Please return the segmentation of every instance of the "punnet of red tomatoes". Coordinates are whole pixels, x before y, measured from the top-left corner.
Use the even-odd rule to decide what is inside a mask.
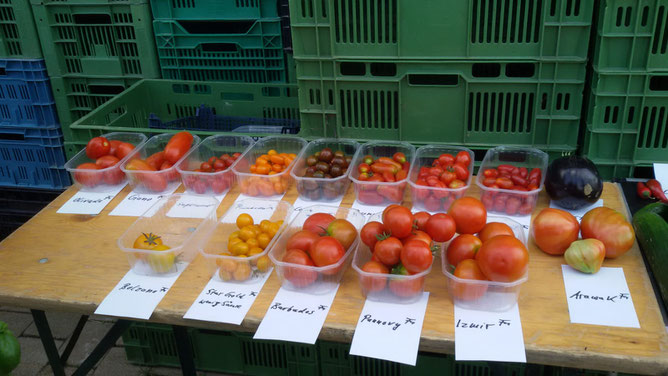
[[[231,154],[225,153],[219,156],[212,156],[207,160],[201,163],[199,167],[193,170],[189,173],[179,170],[182,177],[183,183],[187,190],[192,191],[198,194],[204,194],[210,189],[213,194],[221,194],[225,192],[230,188],[234,181],[234,175],[230,169],[232,165],[239,157],[242,153],[235,152]]]
[[[355,170],[351,175],[351,179],[354,180],[357,200],[364,204],[373,205],[378,205],[386,203],[400,203],[403,199],[407,179],[410,168],[410,158],[412,158],[412,149],[407,148],[411,155],[407,156],[405,151],[396,151],[388,152],[389,148],[384,149],[384,156],[374,157],[374,146],[362,145],[362,152],[371,152],[368,154],[359,154],[354,162]]]
[[[442,213],[432,215],[426,212],[412,213],[408,208],[398,205],[390,205],[383,212],[372,216],[370,221],[365,224],[360,233],[360,237],[365,247],[359,247],[352,267],[358,272],[360,285],[364,296],[376,300],[402,301],[406,302],[417,299],[423,291],[425,278],[431,269],[434,254],[440,248],[435,244],[447,241],[455,234],[456,226],[454,218],[448,214]]]
[[[547,168],[548,158],[547,154],[537,149],[525,148],[498,147],[488,150],[477,177],[477,183],[482,192],[481,199],[487,210],[491,212],[502,213],[510,215],[530,215],[535,208],[542,185],[544,173]]]
[[[300,212],[276,241],[269,253],[269,257],[276,266],[284,286],[292,289],[324,292],[333,289],[340,281],[350,256],[359,244],[359,237],[357,228],[362,226],[365,217],[357,210],[341,208],[337,210],[337,216],[320,211],[322,207],[313,206],[304,209]]]
[[[184,131],[174,134],[163,134],[154,136],[150,139],[130,156],[128,161],[122,168],[128,177],[132,185],[138,186],[152,192],[161,192],[167,189],[169,183],[179,180],[180,177],[175,165],[180,161],[191,148],[195,144],[199,143],[199,137],[193,135],[189,132]]]
[[[92,138],[87,144],[85,149],[70,160],[66,166],[73,174],[74,181],[85,187],[92,188],[103,185],[108,185],[113,186],[125,182],[125,175],[120,168],[120,162],[132,152],[137,144],[145,141],[145,137],[140,135],[138,136],[121,133],[111,133],[108,137],[116,137],[135,141],[135,144],[117,139],[109,139],[103,136]]]
[[[454,200],[464,196],[469,185],[473,167],[473,154],[470,150],[461,148],[457,149],[451,147],[423,146],[417,150],[413,169],[410,174],[409,182],[411,186],[412,200],[414,208],[418,210],[426,210],[432,212],[447,211]]]

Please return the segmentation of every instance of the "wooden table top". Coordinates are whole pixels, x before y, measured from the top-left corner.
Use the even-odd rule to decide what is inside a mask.
[[[0,303],[37,309],[69,311],[84,314],[92,314],[99,304],[129,269],[127,259],[116,246],[116,240],[137,217],[108,216],[109,212],[131,191],[127,187],[98,216],[59,214],[55,213],[77,190],[69,189],[18,230],[0,243]],[[575,324],[570,323],[561,270],[563,258],[546,255],[530,242],[529,280],[521,289],[519,305],[528,362],[541,364],[647,374],[668,374],[668,337],[638,245],[617,260],[606,260],[604,266],[623,267],[641,329]],[[149,321],[223,330],[255,331],[279,288],[277,273],[272,273],[241,326],[188,320],[182,318],[210,278],[203,259],[199,254],[177,281],[156,309]],[[428,277],[426,289],[430,294],[419,350],[440,353],[454,354],[454,319],[453,304],[446,290],[445,277],[437,264]],[[350,343],[364,302],[355,273],[350,267],[346,272],[319,338]],[[627,213],[627,209],[617,185],[606,183],[602,197],[606,206]],[[225,198],[218,209],[219,218],[236,198],[239,192],[236,187]],[[354,201],[352,185],[341,206],[349,207]],[[536,212],[548,205],[548,197],[542,191]],[[283,199],[293,203],[298,195],[293,186]],[[474,183],[468,194],[479,198],[479,189]]]

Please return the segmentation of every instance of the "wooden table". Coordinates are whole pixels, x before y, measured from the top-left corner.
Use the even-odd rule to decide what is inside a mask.
[[[116,246],[116,240],[136,218],[132,217],[113,217],[107,215],[129,192],[128,187],[98,216],[56,214],[57,209],[75,193],[75,189],[69,189],[13,234],[0,243],[0,303],[42,310],[62,310],[90,315],[129,269],[126,258]],[[551,257],[530,243],[530,280],[522,287],[519,304],[528,362],[551,365],[647,374],[668,374],[668,337],[638,245],[617,260],[606,260],[604,266],[623,267],[641,327],[636,329],[576,324],[570,324],[560,265],[564,262],[562,257]],[[199,255],[177,281],[153,314],[150,321],[175,325],[227,330],[255,331],[280,286],[276,273],[272,274],[241,326],[186,320],[182,317],[210,278],[204,260]],[[431,292],[423,328],[420,351],[454,354],[453,305],[446,290],[444,277],[438,264],[428,277],[426,290]],[[355,271],[348,269],[320,335],[320,339],[347,342],[351,341],[364,301],[359,289]],[[606,183],[603,194],[604,205],[628,213],[617,185]],[[234,188],[223,201],[218,210],[219,218],[239,194]],[[341,206],[350,206],[354,198],[352,186]],[[293,203],[297,196],[294,186],[283,199]],[[542,192],[537,210],[548,205],[548,197]],[[479,198],[479,188],[474,184],[468,194]]]

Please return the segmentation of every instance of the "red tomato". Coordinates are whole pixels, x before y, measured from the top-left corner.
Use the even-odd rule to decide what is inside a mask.
[[[177,132],[174,136],[172,136],[165,148],[165,159],[173,164],[177,162],[190,148],[193,141],[193,137],[188,131]]]
[[[382,235],[386,230],[382,223],[375,221],[366,223],[361,230],[360,235],[362,242],[366,245],[373,251],[375,245],[378,240],[378,236]]]
[[[454,236],[456,229],[456,224],[454,219],[450,215],[443,213],[438,213],[433,215],[432,215],[426,224],[426,232],[431,236],[434,241],[439,242],[444,242],[450,240]]]
[[[384,198],[376,192],[374,191],[369,191],[362,190],[358,191],[357,199],[362,203],[370,205],[378,205],[383,203],[384,202]]]
[[[403,238],[409,236],[413,227],[414,219],[413,215],[409,209],[403,206],[399,206],[391,209],[385,214],[383,222],[386,228],[390,231],[392,235],[398,238]]]
[[[576,218],[571,214],[563,210],[550,208],[544,208],[534,219],[531,226],[531,235],[534,241],[539,248],[546,253],[553,255],[563,255],[572,242],[576,241],[579,237],[580,227]]]
[[[318,239],[311,245],[309,253],[315,265],[319,267],[335,264],[345,255],[345,250],[339,241],[332,237],[328,236],[323,236]]]
[[[307,270],[303,268],[299,268],[286,266],[284,269],[284,277],[296,287],[305,287],[313,283],[317,278],[317,273],[313,270]],[[299,249],[290,249],[284,254],[282,261],[286,263],[309,266],[314,266],[313,262],[305,252]]]
[[[109,154],[110,148],[111,150],[111,145],[107,139],[103,137],[95,137],[88,141],[86,148],[86,155],[91,159],[96,159],[105,155]]]
[[[165,162],[164,151],[159,151],[146,158],[146,163],[153,167],[155,170],[159,170],[160,168],[163,164]]]
[[[455,172],[453,167],[449,167],[448,170],[444,171],[439,177],[440,181],[447,185],[448,185],[457,178],[457,176]]]
[[[412,297],[422,292],[424,288],[425,277],[419,277],[412,279],[392,279],[390,276],[389,287],[390,289],[396,296],[405,298]]]
[[[427,212],[423,211],[414,214],[415,223],[417,226],[418,230],[420,230],[425,231],[426,227],[426,224],[428,220],[431,216],[432,215]]]
[[[326,213],[314,213],[306,219],[302,227],[304,230],[308,230],[314,233],[319,234],[323,234],[326,230],[330,223],[336,219],[333,215]]]
[[[462,260],[469,259],[474,259],[477,252],[479,250],[483,243],[478,237],[470,234],[463,234],[456,237],[448,246],[446,253],[446,258],[449,265],[455,269]]]
[[[213,162],[212,168],[213,166],[214,170],[223,170],[227,168],[227,167],[226,163],[223,160],[217,159]]]
[[[398,263],[400,259],[401,251],[403,247],[402,243],[398,238],[394,237],[388,237],[387,239],[381,240],[375,244],[373,253],[376,258],[381,262],[387,266],[392,267]]]
[[[97,158],[96,162],[95,163],[98,167],[100,169],[104,169],[108,167],[114,166],[119,162],[118,158],[112,155],[104,155],[104,156]]]
[[[450,207],[448,213],[455,220],[457,233],[462,234],[474,234],[479,232],[483,228],[486,223],[487,217],[487,212],[484,206],[480,200],[470,197],[463,197],[454,201]]]
[[[404,192],[402,188],[398,186],[389,186],[379,185],[377,188],[377,193],[382,197],[386,199],[391,202],[401,202],[403,198],[403,194]]]
[[[104,180],[106,184],[112,185],[116,185],[121,183],[125,179],[125,175],[122,170],[118,167],[116,167],[104,173]]]
[[[473,282],[469,283],[453,281],[450,291],[456,299],[465,300],[476,300],[483,296],[487,290],[487,285],[483,283],[477,283]],[[487,280],[476,261],[472,259],[465,259],[460,262],[454,271],[454,276],[461,279],[474,280]]]
[[[109,140],[110,146],[109,155],[113,155],[115,156],[117,148],[122,142],[123,141],[115,140]]]
[[[511,227],[504,223],[500,222],[491,222],[486,224],[478,234],[479,239],[484,242],[493,237],[499,235],[508,235],[515,236],[513,231]]]
[[[164,191],[167,187],[167,180],[164,175],[165,174],[146,172],[138,172],[137,175],[139,179],[140,184],[149,190],[158,193]]]
[[[529,257],[527,249],[522,242],[513,236],[505,235],[499,235],[483,243],[476,255],[475,259],[483,273],[489,280],[501,282],[512,282],[517,280],[523,276],[527,270]]]
[[[468,179],[469,172],[467,168],[463,165],[458,163],[453,164],[453,169],[455,173],[457,179],[464,181]]]
[[[360,275],[360,282],[362,286],[363,291],[370,292],[375,292],[383,290],[385,288],[387,281],[387,277],[379,275],[370,276]],[[389,272],[388,268],[380,262],[371,260],[364,264],[362,268],[363,271],[368,273],[383,274],[388,274]]]
[[[423,241],[418,239],[414,239],[405,243],[400,254],[400,258],[401,262],[409,273],[414,274],[427,270],[431,265],[433,260],[433,256],[429,245]]]
[[[207,162],[202,162],[200,166],[200,170],[201,170],[204,172],[213,172],[213,168],[212,165]]]
[[[155,171],[156,169],[151,166],[144,161],[145,160],[137,159],[132,159],[125,165],[125,169],[133,171]]]
[[[321,237],[311,231],[305,230],[301,230],[292,235],[288,240],[285,249],[299,249],[304,251],[308,253],[313,243]]]
[[[433,240],[426,232],[419,230],[414,230],[412,234],[402,240],[402,243],[405,245],[408,241],[413,240],[418,240],[422,241],[430,247],[433,245]]]
[[[336,219],[330,223],[326,231],[328,235],[338,240],[345,250],[348,250],[355,240],[358,234],[356,229],[353,224],[345,219]]]
[[[621,213],[606,207],[600,207],[591,210],[583,216],[581,224],[582,236],[584,239],[593,238],[600,240],[605,245],[606,253],[606,258],[615,258],[627,252],[633,245],[635,238],[635,234],[632,226],[624,217]]]
[[[84,186],[89,187],[94,187],[99,184],[102,178],[102,174],[94,172],[76,171],[74,175],[75,180]],[[100,168],[94,163],[84,163],[77,166],[77,170],[97,170]]]
[[[386,220],[386,216],[388,211],[389,212],[392,209],[398,207],[402,206],[401,205],[395,204],[390,204],[383,210],[382,215],[382,220],[383,224]]]
[[[438,163],[442,165],[443,166],[447,166],[451,165],[455,163],[455,158],[452,154],[446,153],[445,154],[441,154],[438,158]]]
[[[455,163],[456,163],[460,164],[466,168],[470,165],[471,159],[470,154],[467,152],[462,150],[458,152],[455,158]]]
[[[117,158],[122,159],[124,158],[134,150],[135,146],[131,144],[126,142],[121,142],[123,143],[118,144],[114,154]]]

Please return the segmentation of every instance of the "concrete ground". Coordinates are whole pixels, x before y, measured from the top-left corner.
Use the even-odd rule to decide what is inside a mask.
[[[47,376],[53,374],[31,315],[28,309],[0,306],[0,321],[6,322],[11,330],[18,339],[21,347],[21,364],[13,371],[12,376]],[[128,363],[121,339],[114,345],[89,374],[95,376],[173,376],[182,375],[180,368],[139,366]],[[113,324],[114,320],[100,317],[90,317],[68,361],[65,373],[70,376],[90,353]],[[60,352],[64,349],[75,328],[80,316],[75,314],[60,312],[46,312],[47,317],[55,340]],[[198,372],[198,375],[224,375],[219,373],[209,372]]]

